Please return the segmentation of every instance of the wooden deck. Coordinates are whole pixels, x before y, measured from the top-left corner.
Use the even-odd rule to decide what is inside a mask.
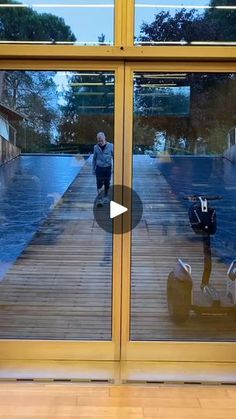
[[[91,173],[91,162],[87,161],[80,173],[68,189],[59,203],[51,212],[27,248],[8,272],[0,285],[0,338],[61,339],[80,339],[107,340],[111,339],[111,301],[112,279],[112,236],[99,228],[94,220],[93,213],[93,202],[96,195],[96,187],[95,180]]]
[[[176,197],[164,177],[157,168],[157,160],[146,156],[134,156],[134,188],[139,194],[144,206],[144,211],[142,221],[133,231],[132,254],[132,261],[131,336],[132,340],[166,340],[170,339],[177,340],[235,340],[236,334],[236,323],[231,317],[198,317],[194,315],[182,326],[175,326],[170,319],[167,311],[166,286],[168,274],[175,265],[177,258],[180,258],[191,265],[194,282],[194,291],[199,290],[201,281],[203,260],[202,241],[191,230],[186,209]],[[212,280],[217,289],[223,293],[225,292],[225,282],[227,266],[214,254],[213,263]]]
[[[91,163],[88,159],[78,176],[42,225],[32,241],[6,275],[0,285],[0,338],[48,339],[111,340],[112,251],[112,236],[99,228],[94,220],[92,208],[96,190],[95,180],[91,173]],[[176,198],[167,182],[157,169],[156,160],[146,156],[135,156],[134,173],[134,186],[144,203],[144,212],[143,219],[133,232],[132,264],[131,339],[136,340],[163,340],[167,339],[180,340],[235,340],[236,322],[229,318],[198,318],[194,315],[184,326],[176,326],[169,319],[166,300],[166,281],[169,272],[174,265],[177,257],[181,257],[192,265],[196,290],[199,286],[202,269],[202,246],[190,229],[186,216],[186,210]],[[214,284],[223,291],[226,266],[215,256],[213,261],[214,269]]]

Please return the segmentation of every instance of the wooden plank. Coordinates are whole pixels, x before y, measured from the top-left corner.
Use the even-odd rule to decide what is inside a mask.
[[[0,338],[57,339],[88,339],[111,340],[111,326],[112,266],[112,235],[101,230],[94,221],[93,210],[93,202],[96,195],[96,188],[95,179],[91,174],[91,161],[88,160],[77,177],[70,186],[60,201],[41,226],[31,242],[5,276],[0,285]]]

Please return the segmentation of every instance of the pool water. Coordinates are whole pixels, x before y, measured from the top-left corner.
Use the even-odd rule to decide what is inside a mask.
[[[224,158],[220,157],[203,156],[195,157],[183,157],[178,156],[169,158],[158,158],[157,162],[158,168],[162,173],[171,187],[173,191],[179,198],[186,207],[186,216],[188,219],[187,208],[190,204],[182,199],[182,195],[200,194],[217,195],[222,196],[222,200],[212,202],[211,205],[215,207],[217,215],[217,231],[211,242],[220,258],[228,264],[232,262],[232,259],[236,259],[236,169],[236,165]]]
[[[14,160],[0,167],[0,278],[3,277],[9,267],[15,261],[30,241],[37,230],[41,222],[46,218],[49,211],[53,208],[83,167],[85,160],[82,156],[43,156],[21,156]]]

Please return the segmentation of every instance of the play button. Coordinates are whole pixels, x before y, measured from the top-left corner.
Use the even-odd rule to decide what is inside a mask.
[[[126,233],[136,227],[142,218],[143,209],[142,202],[138,194],[133,189],[120,185],[113,185],[109,190],[108,196],[106,198],[103,191],[96,197],[95,197],[93,209],[95,221],[102,229],[109,233],[118,234]]]
[[[128,208],[125,207],[121,205],[116,202],[112,201],[110,201],[110,218],[112,219],[128,211]]]

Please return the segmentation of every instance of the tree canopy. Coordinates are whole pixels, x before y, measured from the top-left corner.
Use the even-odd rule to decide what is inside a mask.
[[[211,0],[209,6],[211,6],[201,13],[196,9],[185,10],[184,5],[182,9],[177,9],[174,13],[170,11],[162,11],[154,15],[154,20],[150,24],[143,22],[140,29],[140,35],[138,39],[141,43],[162,42],[177,42],[190,43],[194,41],[213,41],[217,42],[226,41],[224,42],[236,41],[236,13],[234,9],[217,9],[213,7],[223,5],[229,6],[232,5],[232,0]]]
[[[69,88],[65,93],[64,98],[65,104],[61,107],[62,115],[62,119],[59,130],[60,134],[59,140],[59,144],[63,145],[70,144],[76,146],[78,150],[87,152],[93,150],[93,145],[95,141],[97,132],[104,131],[109,139],[113,140],[114,108],[114,77],[113,73],[94,72],[81,72],[79,73],[72,73],[69,77],[68,82]]]
[[[203,137],[207,142],[209,152],[221,152],[226,148],[228,130],[236,125],[236,79],[235,74],[223,73],[195,73],[186,75],[185,85],[190,87],[190,94],[191,104],[188,118],[177,118],[167,114],[161,116],[157,106],[156,115],[152,114],[149,118],[150,130],[154,128],[159,131],[165,130],[170,138],[178,140],[178,136],[184,135],[189,141],[190,149],[194,150],[194,143],[198,137]],[[141,27],[139,41],[143,43],[162,42],[181,42],[189,44],[194,41],[236,41],[236,13],[234,9],[215,9],[214,6],[225,5],[232,5],[232,0],[211,0],[210,7],[201,14],[195,10],[178,9],[176,12],[164,11],[155,14],[153,22],[149,24],[144,22]],[[139,122],[139,133],[141,123],[147,132],[147,119],[145,109],[150,107],[151,96],[137,99],[137,106],[141,105],[142,112],[137,114],[136,118]],[[177,113],[180,108],[179,104],[173,100],[175,96],[169,97],[169,105],[177,107]],[[172,82],[178,85],[178,81],[172,79]],[[159,100],[159,107],[162,101]],[[135,141],[139,141],[138,136]]]
[[[0,74],[0,101],[14,109],[19,111],[26,115],[25,128],[18,126],[17,144],[21,147],[22,151],[45,151],[50,147],[56,132],[60,111],[58,103],[58,92],[54,77],[56,73],[49,71],[2,71]],[[0,17],[0,40],[17,41],[65,41],[74,42],[76,39],[70,28],[65,23],[63,19],[52,14],[44,13],[38,13],[31,8],[11,7],[2,7]],[[0,3],[9,4],[20,4],[19,2],[8,0],[1,1]]]
[[[30,8],[12,7],[1,8],[0,21],[0,40],[17,41],[53,41],[51,42],[68,41],[73,42],[77,39],[67,24],[66,26],[64,19],[61,18],[50,13],[39,13]],[[0,3],[9,4],[22,4],[18,2],[10,0],[1,0]]]
[[[17,140],[17,145],[24,151],[44,151],[50,146],[58,120],[57,87],[54,80],[55,72],[46,71],[4,71],[4,80],[1,98],[1,102],[13,109],[25,115],[26,118],[24,127],[20,126],[16,123],[18,133]]]

